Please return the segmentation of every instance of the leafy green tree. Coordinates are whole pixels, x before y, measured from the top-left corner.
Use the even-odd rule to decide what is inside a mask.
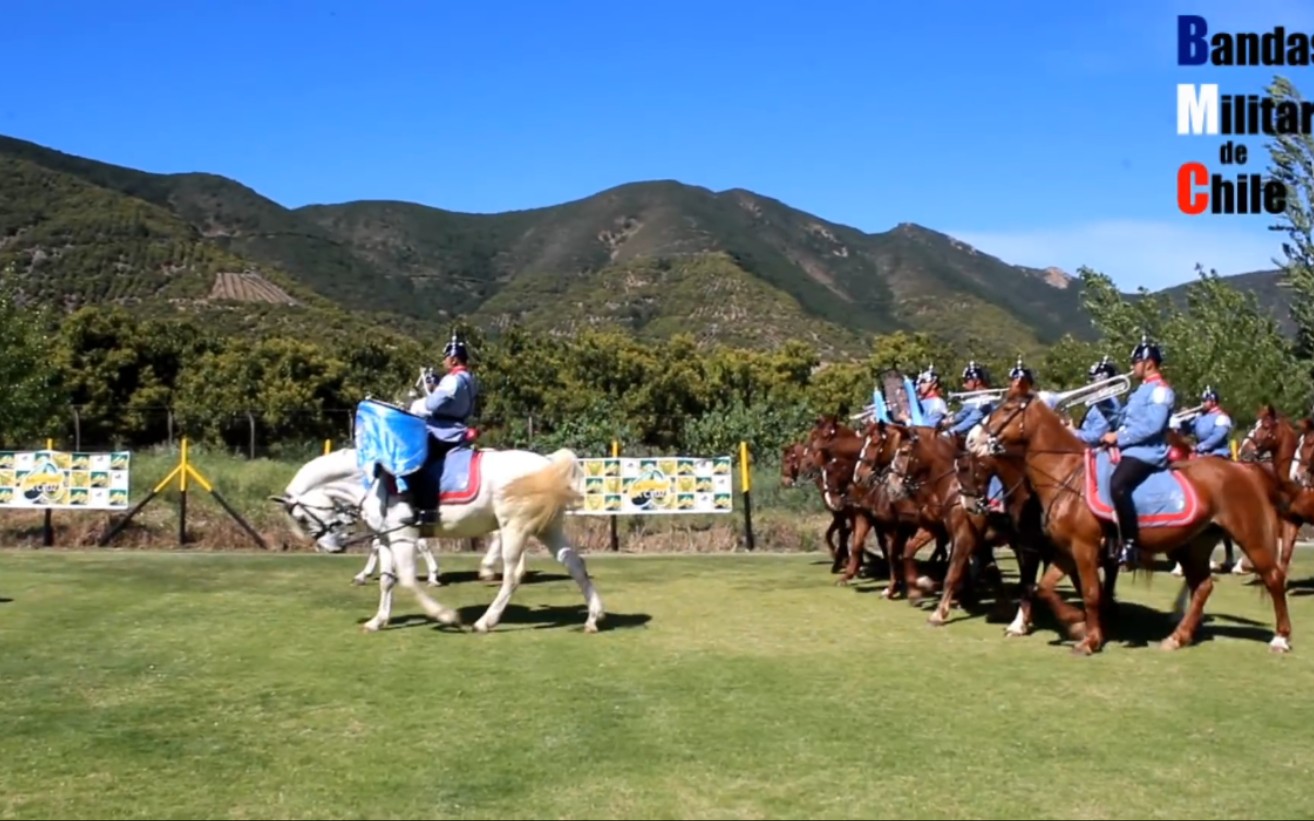
[[[1139,298],[1132,300],[1121,297],[1106,275],[1083,267],[1082,276],[1087,285],[1087,305],[1097,326],[1104,332],[1105,346],[1118,354],[1120,370],[1126,372],[1129,364],[1126,358],[1145,330],[1160,345],[1165,357],[1165,370],[1176,391],[1179,409],[1196,405],[1201,391],[1209,384],[1218,389],[1237,421],[1245,425],[1253,420],[1259,404],[1271,401],[1289,413],[1298,410],[1308,389],[1308,378],[1302,370],[1291,341],[1284,337],[1275,319],[1260,308],[1254,295],[1228,286],[1214,271],[1206,273],[1197,268],[1199,279],[1188,287],[1186,310],[1178,309],[1165,298]]]
[[[7,267],[0,275],[0,372],[0,440],[12,447],[31,443],[54,430],[62,401],[56,382],[57,373],[51,360],[53,334],[52,316],[48,310],[24,300],[12,267]]]
[[[1287,206],[1277,225],[1270,226],[1271,230],[1285,232],[1288,239],[1282,243],[1284,259],[1274,261],[1282,268],[1285,283],[1291,290],[1290,315],[1297,327],[1296,353],[1307,363],[1314,361],[1314,134],[1277,134],[1266,145],[1271,157],[1270,175],[1284,184],[1287,190]],[[1301,103],[1303,99],[1289,79],[1278,75],[1266,89],[1273,100]]]

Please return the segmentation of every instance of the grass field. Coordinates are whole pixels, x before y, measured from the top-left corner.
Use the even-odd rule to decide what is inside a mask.
[[[941,630],[925,626],[925,612],[877,596],[883,582],[838,589],[818,555],[590,556],[588,562],[611,616],[597,636],[582,634],[582,598],[559,566],[539,554],[499,630],[488,636],[443,631],[421,621],[409,595],[398,594],[395,629],[364,636],[357,626],[375,610],[377,586],[351,587],[361,555],[0,551],[0,671],[4,684],[0,816],[30,818],[496,818],[930,817],[1229,818],[1311,817],[1314,758],[1314,599],[1307,597],[1314,561],[1299,553],[1292,594],[1295,653],[1271,655],[1272,609],[1246,577],[1219,576],[1200,644],[1171,654],[1158,650],[1178,581],[1161,572],[1148,587],[1122,579],[1124,633],[1093,659],[1074,658],[1059,644],[1047,611],[1031,637],[1005,640],[1001,625],[967,613]],[[444,555],[441,564],[452,583],[436,592],[472,623],[495,592],[472,578],[477,556]]]

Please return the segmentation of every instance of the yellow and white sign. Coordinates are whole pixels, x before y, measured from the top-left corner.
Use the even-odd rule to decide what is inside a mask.
[[[32,508],[117,510],[128,508],[130,451],[100,453],[42,450],[38,451],[0,451],[0,508]]]
[[[643,457],[587,458],[581,460],[584,471],[584,502],[582,508],[572,512],[583,515],[702,514],[731,512],[733,495],[731,457],[710,458],[690,457]]]

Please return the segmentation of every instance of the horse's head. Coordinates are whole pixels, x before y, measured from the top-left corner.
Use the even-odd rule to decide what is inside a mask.
[[[896,423],[888,423],[878,420],[872,420],[862,432],[863,441],[854,468],[854,484],[861,486],[871,487],[876,479],[889,464],[900,437],[903,426]]]
[[[281,506],[295,534],[301,538],[313,540],[319,552],[338,553],[345,550],[347,530],[360,519],[360,506],[365,494],[359,469],[355,466],[355,450],[346,449],[318,457],[301,468],[282,494],[269,496],[269,500]]]
[[[786,487],[792,487],[799,478],[802,471],[804,458],[804,447],[802,443],[792,443],[783,448],[781,463],[781,486]]]
[[[1314,471],[1311,471],[1311,467],[1314,463],[1314,420],[1307,418],[1302,421],[1299,431],[1300,439],[1296,455],[1295,464],[1298,471],[1298,480],[1305,486],[1314,485]]]
[[[990,479],[998,473],[994,456],[979,456],[969,451],[955,455],[953,470],[958,484],[960,498],[965,508],[976,513],[987,513]],[[973,431],[981,426],[977,425]]]
[[[930,446],[934,439],[934,434],[928,429],[919,429],[915,427],[907,427],[897,432],[889,462],[889,469],[886,474],[886,482],[892,500],[911,498],[926,479],[932,460]]]
[[[969,433],[966,443],[968,451],[980,457],[995,457],[1023,452],[1031,445],[1035,437],[1052,432],[1064,435],[1073,443],[1080,444],[1073,434],[1064,427],[1057,413],[1042,401],[1036,401],[1034,393],[1008,397],[976,427]]]
[[[821,414],[816,420],[806,440],[805,445],[808,450],[814,450],[820,448],[825,448],[836,440],[847,427],[843,425],[837,416],[833,414]]]
[[[1266,403],[1258,408],[1255,425],[1249,437],[1253,445],[1254,452],[1258,455],[1275,455],[1284,437],[1284,430],[1285,426],[1278,411],[1272,404]]]
[[[359,520],[358,507],[347,504],[341,499],[320,488],[314,488],[296,496],[274,495],[267,498],[281,506],[291,525],[293,532],[300,538],[314,540],[317,552],[340,553],[346,549],[347,530]]]

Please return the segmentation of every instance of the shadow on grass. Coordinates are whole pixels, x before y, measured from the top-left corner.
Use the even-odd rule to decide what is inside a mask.
[[[508,626],[519,625],[519,629],[569,629],[582,630],[587,616],[587,608],[583,603],[568,605],[544,605],[532,608],[512,603],[505,608],[497,627],[492,632],[504,631]],[[609,612],[599,624],[600,633],[616,629],[628,629],[646,626],[652,619],[652,615],[641,613],[629,614]],[[457,632],[455,628],[439,625],[418,612],[398,616],[390,620],[388,629],[428,626],[444,632]],[[487,611],[488,604],[465,605],[457,609],[466,632]],[[357,620],[357,624],[364,624],[369,618],[364,617]]]
[[[571,581],[572,577],[566,573],[547,572],[532,570],[527,570],[521,581],[521,586],[551,582],[566,581]],[[469,583],[473,582],[480,583],[477,570],[440,571],[439,578],[446,585]],[[500,566],[495,582],[482,582],[494,586],[500,586],[501,582]],[[421,574],[420,579],[426,578]]]
[[[1137,648],[1155,645],[1169,637],[1176,628],[1180,618],[1169,612],[1162,611],[1136,602],[1119,601],[1113,608],[1105,625],[1106,642]],[[1219,613],[1210,614],[1206,608],[1206,612],[1193,638],[1193,644],[1207,643],[1218,637],[1251,640],[1266,644],[1273,635],[1273,629],[1256,620]],[[1037,608],[1035,620],[1037,629],[1057,633],[1049,643],[1053,645],[1070,645],[1074,643],[1047,609]]]
[[[1289,596],[1296,597],[1300,597],[1314,595],[1314,578],[1305,578],[1296,580],[1289,580],[1287,587]],[[1252,583],[1257,586],[1261,584],[1260,580],[1256,577],[1252,577]]]

